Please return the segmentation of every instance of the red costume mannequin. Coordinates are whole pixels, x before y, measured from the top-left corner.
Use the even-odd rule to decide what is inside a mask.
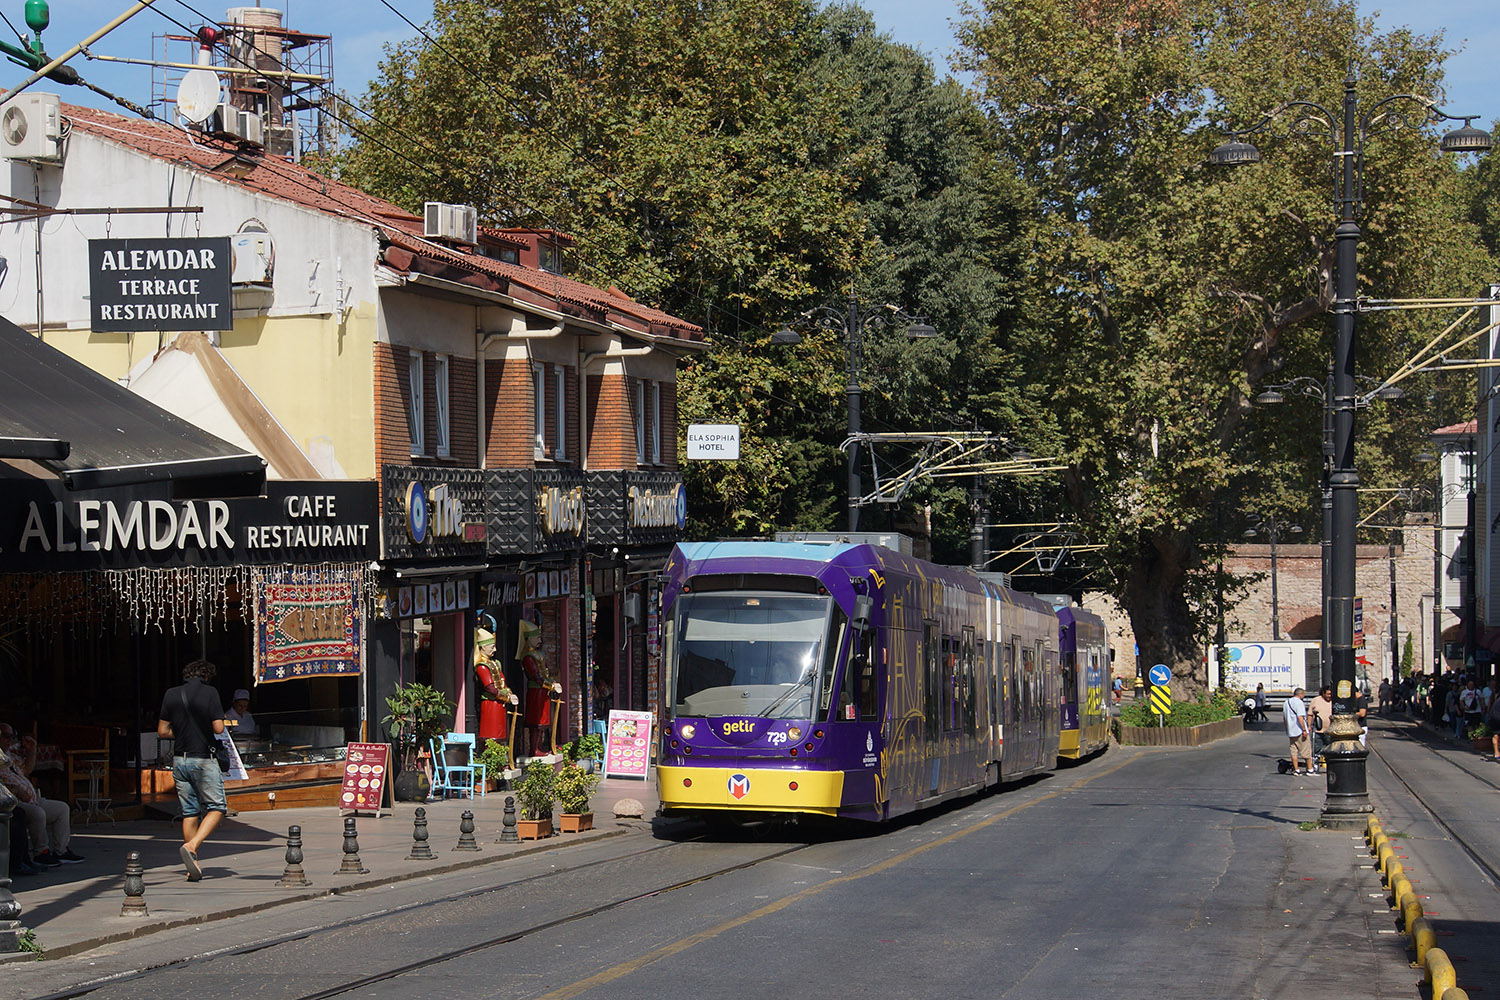
[[[552,718],[551,698],[558,689],[548,670],[542,644],[540,627],[522,619],[519,625],[517,654],[527,679],[525,707],[525,724],[527,728],[530,755],[535,756],[550,748],[546,746]]]
[[[476,633],[474,665],[479,697],[479,720],[477,736],[481,739],[505,740],[508,734],[508,712],[514,698],[512,692],[506,687],[503,675],[493,660],[495,645],[495,635],[481,627]]]

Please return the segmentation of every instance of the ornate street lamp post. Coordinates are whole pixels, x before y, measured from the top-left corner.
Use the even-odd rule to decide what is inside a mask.
[[[861,430],[861,389],[859,383],[864,337],[872,329],[898,323],[903,324],[909,340],[936,338],[938,332],[920,317],[911,316],[891,304],[866,304],[851,295],[844,310],[821,306],[805,311],[800,318],[815,325],[841,332],[846,350],[846,387],[848,436],[846,440],[848,496],[847,503],[847,522],[850,533],[858,530],[860,502],[862,495],[858,465],[859,437]],[[772,334],[772,344],[793,345],[801,342],[801,335],[789,326]]]
[[[1341,117],[1313,101],[1286,102],[1212,152],[1210,162],[1217,165],[1253,164],[1260,160],[1259,151],[1243,138],[1264,131],[1287,111],[1295,113],[1291,134],[1315,136],[1324,128],[1339,164],[1337,195],[1339,218],[1336,230],[1333,374],[1333,463],[1330,480],[1333,520],[1331,592],[1328,602],[1330,622],[1330,654],[1334,691],[1334,714],[1329,733],[1327,793],[1321,819],[1325,826],[1343,829],[1361,828],[1372,809],[1367,792],[1367,752],[1359,743],[1360,728],[1356,718],[1355,651],[1353,644],[1353,611],[1355,587],[1358,477],[1354,463],[1355,371],[1355,322],[1358,305],[1357,248],[1360,232],[1356,217],[1362,202],[1361,186],[1365,143],[1373,136],[1445,120],[1464,121],[1464,126],[1444,134],[1439,145],[1444,152],[1486,152],[1492,145],[1491,135],[1469,124],[1475,116],[1452,116],[1438,110],[1433,100],[1414,94],[1393,95],[1375,103],[1360,116],[1352,65],[1345,80]]]
[[[1272,608],[1271,616],[1272,632],[1272,641],[1281,641],[1279,612],[1278,575],[1278,545],[1282,531],[1293,535],[1303,533],[1303,528],[1298,525],[1280,525],[1272,514],[1244,531],[1244,536],[1248,538],[1263,533],[1268,537],[1270,548]]]

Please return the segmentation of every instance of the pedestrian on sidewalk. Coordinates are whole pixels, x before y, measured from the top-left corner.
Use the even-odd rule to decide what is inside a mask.
[[[1299,754],[1309,762],[1304,774],[1316,774],[1312,757],[1306,704],[1304,700],[1305,688],[1296,687],[1292,696],[1284,702],[1283,709],[1287,733],[1290,743],[1290,752],[1293,774],[1299,773]]]
[[[5,750],[6,760],[0,767],[0,781],[17,799],[16,812],[24,816],[33,853],[26,861],[44,869],[82,862],[84,858],[70,850],[70,810],[65,802],[44,798],[29,779],[36,765],[37,744],[32,736],[21,737],[11,725],[0,722],[0,747]]]
[[[1486,724],[1491,734],[1493,758],[1500,762],[1500,697],[1496,697],[1491,701],[1486,717]]]
[[[1311,731],[1312,752],[1311,761],[1312,770],[1316,770],[1325,748],[1330,741],[1327,735],[1333,716],[1332,684],[1325,684],[1320,688],[1318,696],[1311,700],[1308,708]]]
[[[1472,676],[1466,682],[1464,688],[1458,697],[1458,707],[1465,730],[1483,724],[1485,707],[1479,691]]]
[[[1263,683],[1257,683],[1256,691],[1254,695],[1255,715],[1255,721],[1260,722],[1267,722],[1268,718],[1266,714],[1267,699]]]
[[[183,668],[184,683],[165,692],[159,716],[158,736],[175,739],[173,774],[182,814],[182,833],[184,844],[178,851],[191,883],[201,880],[203,872],[197,857],[202,844],[217,826],[227,811],[222,774],[214,748],[217,734],[224,733],[223,709],[217,689],[213,685],[217,672],[214,663],[201,658],[192,661]]]
[[[1392,699],[1392,685],[1388,679],[1382,679],[1378,688],[1378,709],[1379,713],[1384,714],[1390,710]]]

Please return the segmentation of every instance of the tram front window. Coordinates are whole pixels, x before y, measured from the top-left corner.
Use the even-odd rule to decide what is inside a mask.
[[[820,668],[829,625],[830,599],[783,594],[712,594],[683,595],[678,602],[675,647],[674,704],[676,717],[746,716],[763,715],[776,718],[811,718],[821,680]]]

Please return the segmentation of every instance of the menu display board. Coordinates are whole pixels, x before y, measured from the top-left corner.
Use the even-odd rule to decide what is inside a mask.
[[[390,768],[391,748],[390,744],[360,743],[348,743],[346,751],[345,766],[339,801],[340,812],[373,812],[378,818],[383,807],[393,810],[393,799],[390,786],[391,778]]]
[[[625,777],[646,779],[649,774],[653,733],[653,716],[647,712],[612,710],[609,714],[605,745],[604,773],[606,777]]]

